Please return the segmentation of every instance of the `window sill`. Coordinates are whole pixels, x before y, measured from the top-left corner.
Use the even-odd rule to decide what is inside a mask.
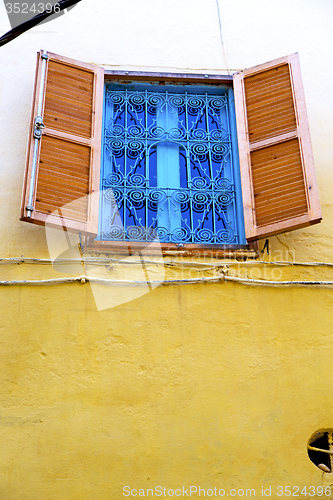
[[[255,259],[259,257],[259,250],[258,241],[251,242],[247,245],[211,245],[189,244],[182,246],[178,244],[165,243],[133,242],[101,241],[87,238],[84,250],[88,252],[94,252],[113,253],[131,255],[139,254],[152,255],[160,254],[164,255],[208,257],[221,258],[244,259]]]

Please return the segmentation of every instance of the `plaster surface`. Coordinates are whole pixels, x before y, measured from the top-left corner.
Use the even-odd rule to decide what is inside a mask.
[[[6,500],[119,500],[125,497],[124,486],[141,493],[159,486],[171,489],[197,487],[227,491],[253,489],[261,499],[263,486],[271,489],[271,498],[278,498],[278,486],[318,487],[331,481],[307,457],[307,441],[317,429],[333,426],[332,313],[332,287],[259,287],[222,282],[161,287],[117,307],[98,311],[89,283],[31,286],[0,286],[0,497]],[[0,172],[1,198],[0,280],[34,280],[67,276],[48,264],[10,263],[1,259],[24,256],[38,259],[49,258],[44,228],[18,221],[37,51],[43,49],[111,69],[226,74],[299,51],[323,215],[322,224],[270,238],[270,255],[260,253],[261,262],[231,263],[229,275],[251,278],[293,280],[333,280],[332,267],[263,265],[263,261],[333,262],[332,148],[333,114],[331,83],[332,26],[333,3],[329,0],[232,0],[219,0],[223,47],[215,0],[133,0],[93,2],[86,0],[61,18],[34,29],[0,49]],[[166,279],[217,276],[217,271],[182,265],[191,258],[168,256],[177,263],[165,268]],[[135,266],[116,263],[105,271],[110,278],[117,276],[137,277]],[[11,29],[2,4],[0,8],[0,32]],[[223,263],[209,257],[192,257],[194,262]],[[129,293],[128,289],[106,288],[104,293]]]

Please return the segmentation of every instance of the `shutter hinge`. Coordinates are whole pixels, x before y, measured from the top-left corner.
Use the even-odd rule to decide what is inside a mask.
[[[47,60],[49,59],[49,57],[45,51],[43,54],[42,52],[41,58]]]
[[[45,126],[43,123],[43,119],[41,116],[37,115],[35,119],[34,128],[34,138],[39,139],[41,138],[42,134],[42,129],[46,127]]]

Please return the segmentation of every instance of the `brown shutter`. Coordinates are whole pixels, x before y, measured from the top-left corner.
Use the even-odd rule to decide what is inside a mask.
[[[289,56],[234,74],[234,87],[244,210],[246,239],[250,241],[320,222],[321,214],[304,96],[298,54]]]
[[[40,51],[37,55],[37,66],[29,140],[21,212],[21,220],[44,225],[47,218],[47,223],[56,227],[61,226],[73,231],[96,236],[98,229],[98,196],[87,196],[99,192],[100,178],[100,164],[104,74],[104,69],[54,54]],[[42,120],[45,128],[37,128],[37,134],[42,130],[41,139],[34,139],[35,119],[38,113],[39,101]],[[34,156],[37,161],[34,175]],[[43,86],[43,70],[45,77]]]

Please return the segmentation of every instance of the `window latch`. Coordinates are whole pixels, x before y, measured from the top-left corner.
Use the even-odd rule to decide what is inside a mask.
[[[36,139],[40,139],[42,135],[42,129],[46,127],[45,126],[43,123],[43,119],[41,116],[37,115],[35,119],[34,126],[34,138]]]

